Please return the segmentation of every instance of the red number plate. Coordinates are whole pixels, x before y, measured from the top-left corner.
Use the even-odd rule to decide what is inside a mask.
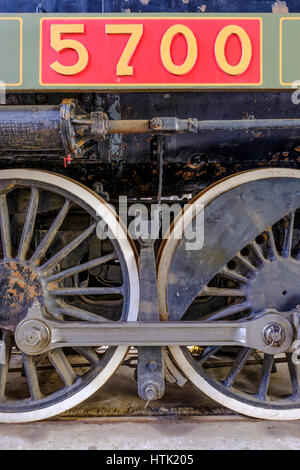
[[[41,85],[69,85],[86,86],[90,85],[135,87],[158,86],[206,86],[215,85],[236,86],[260,85],[262,81],[262,27],[260,18],[215,18],[186,18],[148,17],[104,18],[77,18],[42,18],[41,23],[41,42],[40,81]]]

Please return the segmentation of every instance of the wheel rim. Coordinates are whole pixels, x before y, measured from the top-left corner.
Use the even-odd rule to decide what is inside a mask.
[[[103,385],[119,365],[127,351],[126,347],[96,349],[92,348],[57,349],[43,357],[35,357],[23,354],[21,358],[15,349],[14,332],[17,325],[26,315],[29,308],[37,301],[54,318],[59,321],[77,320],[91,322],[109,320],[133,321],[137,319],[139,295],[138,273],[133,245],[128,239],[127,232],[119,221],[113,209],[103,200],[88,189],[67,178],[52,173],[29,170],[5,170],[0,173],[1,192],[0,197],[0,211],[2,254],[0,263],[1,319],[2,340],[6,346],[6,362],[0,365],[0,420],[6,422],[32,421],[55,415],[81,402]],[[21,366],[29,389],[23,395],[7,386],[8,374],[16,369],[16,363]],[[99,245],[96,234],[97,223],[101,220],[105,222],[109,230],[109,239],[105,245]],[[114,314],[111,319],[107,305],[115,305]],[[99,246],[104,246],[104,253],[98,253]],[[57,384],[50,385],[56,376]],[[76,223],[80,219],[83,229]],[[45,374],[53,377],[49,382]],[[75,353],[78,364],[74,365]],[[48,369],[47,373],[39,371]],[[16,207],[19,212],[14,214]],[[91,253],[93,242],[95,246]]]
[[[287,212],[286,217],[280,220],[247,244],[207,283],[183,316],[181,320],[238,320],[253,316],[269,305],[281,312],[297,307],[300,302],[297,286],[297,273],[300,274],[299,245],[295,237],[299,224],[299,216],[298,211]],[[299,370],[292,360],[292,354],[288,353],[281,357],[260,353],[249,348],[212,347],[190,348],[170,347],[171,352],[175,360],[189,379],[205,393],[222,404],[234,410],[254,417],[272,419],[298,419],[300,415]],[[198,196],[196,200],[206,205],[230,189],[256,178],[299,177],[299,172],[292,170],[279,170],[258,170],[237,175],[215,185]],[[158,280],[162,317],[172,319],[172,311],[168,312],[168,288],[167,273],[178,244],[177,240],[167,239],[159,255]],[[282,272],[285,283],[273,273]],[[177,217],[171,230],[176,230]],[[180,221],[179,227],[186,226]],[[276,361],[277,372],[273,369]]]

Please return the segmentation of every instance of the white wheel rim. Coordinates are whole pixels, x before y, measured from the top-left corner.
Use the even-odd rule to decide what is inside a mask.
[[[158,277],[158,290],[161,318],[166,321],[169,317],[167,303],[167,287],[168,273],[172,257],[180,241],[179,234],[183,235],[183,227],[187,227],[193,213],[191,209],[192,204],[197,200],[199,205],[206,206],[217,197],[234,188],[254,180],[283,177],[300,179],[300,171],[291,169],[277,169],[261,169],[244,172],[224,179],[211,186],[194,198],[183,213],[178,214],[174,221],[173,225],[169,231],[177,230],[177,234],[176,239],[167,237],[163,247],[159,254]],[[287,410],[269,409],[250,405],[228,396],[218,390],[214,387],[203,377],[198,373],[188,360],[179,346],[171,346],[169,349],[175,361],[189,380],[204,393],[217,402],[239,413],[253,417],[262,419],[279,420],[293,420],[300,419],[300,409],[291,409]],[[185,223],[179,222],[181,217],[185,217]]]
[[[127,237],[126,229],[118,222],[116,214],[113,208],[107,203],[87,188],[70,179],[52,173],[41,171],[24,169],[20,170],[15,169],[11,170],[1,170],[0,175],[0,180],[18,179],[23,180],[29,180],[53,185],[54,187],[61,188],[68,191],[72,194],[76,194],[77,198],[84,201],[107,222],[113,234],[117,236],[118,232],[124,234],[118,240],[128,271],[128,279],[131,296],[131,300],[127,318],[127,321],[136,321],[138,316],[139,298],[139,279],[137,266],[134,251]],[[99,374],[84,387],[73,395],[63,401],[47,407],[36,410],[31,410],[27,412],[20,412],[12,413],[0,412],[0,422],[15,423],[35,421],[47,418],[61,413],[85,400],[102,386],[111,376],[116,370],[124,358],[128,348],[125,346],[118,346],[108,363]]]

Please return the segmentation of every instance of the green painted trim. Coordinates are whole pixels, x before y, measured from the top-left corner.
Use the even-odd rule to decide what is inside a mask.
[[[7,90],[12,91],[38,91],[43,90],[48,91],[67,90],[71,91],[94,90],[109,91],[114,90],[123,91],[138,91],[153,90],[157,91],[176,90],[180,91],[231,90],[268,90],[291,89],[290,81],[300,80],[300,14],[291,14],[281,15],[271,13],[259,14],[250,13],[246,14],[221,13],[177,14],[162,14],[158,13],[144,14],[119,14],[76,13],[72,14],[50,14],[24,14],[20,15],[4,14],[0,16],[4,18],[21,18],[23,22],[23,52],[22,56],[23,68],[22,84],[18,85],[8,85]],[[90,17],[109,18],[113,17],[120,18],[135,18],[160,17],[175,18],[183,16],[187,18],[232,17],[242,18],[253,17],[258,17],[262,19],[263,37],[263,83],[258,86],[226,86],[222,85],[204,86],[187,86],[165,85],[143,87],[139,86],[89,86],[68,85],[54,86],[40,86],[39,81],[39,27],[41,18],[46,17],[83,17]],[[0,58],[7,56],[7,43],[11,49],[7,61],[3,65],[3,74],[6,82],[17,75],[16,70],[16,61],[18,57],[19,39],[14,28],[6,27],[7,41],[0,40]],[[283,24],[282,47],[283,52],[282,69],[283,82],[280,83],[280,24],[281,20]],[[1,20],[0,22],[0,38],[1,40]],[[13,80],[9,83],[18,83]],[[1,51],[1,46],[6,49]],[[288,21],[282,19],[287,17]],[[299,18],[299,22],[294,19]]]

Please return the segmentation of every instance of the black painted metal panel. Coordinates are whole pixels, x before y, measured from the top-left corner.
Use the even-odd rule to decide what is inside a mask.
[[[56,12],[63,13],[104,12],[141,12],[145,13],[152,12],[194,12],[198,13],[205,12],[232,12],[236,13],[241,12],[272,12],[272,6],[276,0],[252,0],[248,1],[242,0],[39,0],[0,0],[0,12],[5,13],[17,13],[46,12],[51,13]],[[287,6],[290,13],[296,12],[300,12],[300,4],[299,0],[287,0]]]

